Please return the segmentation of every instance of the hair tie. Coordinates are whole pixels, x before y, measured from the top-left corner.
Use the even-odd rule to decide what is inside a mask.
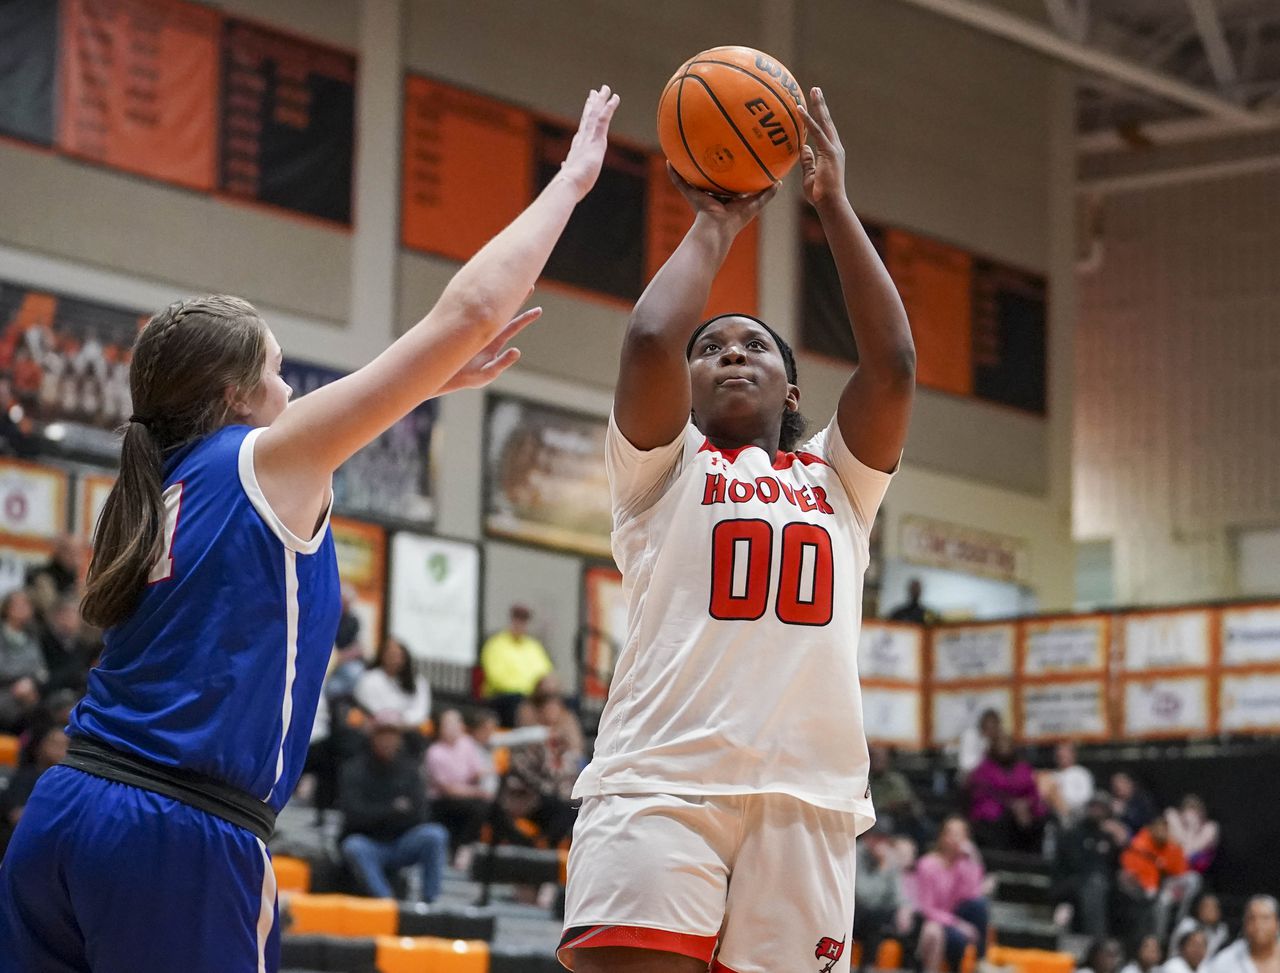
[[[136,423],[148,428],[151,426],[151,419],[137,414],[134,414],[129,417],[129,423]]]

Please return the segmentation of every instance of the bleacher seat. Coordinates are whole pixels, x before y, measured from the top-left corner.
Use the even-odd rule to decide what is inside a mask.
[[[17,768],[21,746],[19,737],[5,734],[0,736],[0,767]]]
[[[399,909],[395,900],[368,898],[344,895],[326,895],[296,894],[289,898],[286,907],[288,915],[286,929],[293,933],[319,933],[349,937],[393,935],[397,932]]]
[[[289,856],[273,856],[272,861],[279,892],[297,892],[306,893],[311,891],[311,867],[309,863],[302,859]]]
[[[1036,949],[1022,949],[993,945],[988,950],[987,959],[996,966],[1012,966],[1020,973],[1070,973],[1075,967],[1075,957],[1069,953]]]
[[[379,973],[424,973],[427,969],[434,973],[489,973],[489,950],[486,942],[471,940],[453,940],[428,937],[411,937],[381,936],[376,939],[376,962]]]

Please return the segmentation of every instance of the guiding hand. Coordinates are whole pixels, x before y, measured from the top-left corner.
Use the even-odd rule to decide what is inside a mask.
[[[804,196],[809,203],[815,206],[827,201],[845,197],[845,151],[820,88],[815,87],[810,90],[810,102],[814,107],[816,114],[812,114],[802,105],[797,106],[807,124],[809,144],[802,147],[801,162]]]
[[[593,89],[586,100],[579,125],[565,159],[561,165],[561,173],[576,190],[580,199],[586,196],[595,183],[601,170],[607,146],[607,138],[610,122],[620,101],[619,95],[612,93],[609,85],[603,85],[598,89]]]
[[[778,192],[778,182],[758,193],[728,198],[713,195],[688,184],[668,162],[667,167],[669,177],[697,215],[704,215],[723,225],[735,235],[748,225]]]
[[[439,395],[467,388],[480,388],[489,384],[519,360],[521,352],[515,347],[505,347],[508,342],[542,315],[542,307],[535,307],[524,312],[509,322],[495,338],[460,369],[440,390]]]

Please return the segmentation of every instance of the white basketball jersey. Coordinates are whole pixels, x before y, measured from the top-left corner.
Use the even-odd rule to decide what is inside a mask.
[[[797,452],[772,456],[756,446],[719,451],[691,424],[669,445],[642,452],[626,441],[611,417],[605,453],[614,513],[613,554],[623,573],[628,612],[627,637],[616,666],[592,761],[576,783],[575,796],[635,793],[718,794],[782,792],[818,806],[858,813],[860,832],[875,819],[867,783],[868,761],[856,661],[870,526],[891,477],[859,462],[848,450],[834,420]]]

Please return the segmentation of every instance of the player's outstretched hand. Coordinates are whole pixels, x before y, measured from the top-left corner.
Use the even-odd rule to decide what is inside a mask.
[[[845,194],[845,151],[820,88],[815,87],[810,90],[810,103],[815,107],[812,114],[802,105],[797,106],[805,119],[808,131],[808,144],[802,147],[801,163],[804,195],[810,204],[817,206],[824,202],[843,198]]]
[[[542,313],[542,307],[534,307],[513,319],[494,339],[451,378],[437,394],[442,395],[462,389],[485,387],[520,359],[520,352],[516,347],[505,347],[518,333],[538,319]]]
[[[609,125],[620,100],[618,95],[613,93],[608,85],[603,85],[598,89],[593,89],[586,100],[578,128],[566,157],[561,166],[561,172],[577,191],[580,199],[586,196],[595,183],[601,170],[606,149]]]
[[[777,194],[779,187],[777,183],[758,193],[728,198],[707,193],[687,183],[668,162],[667,167],[669,178],[697,214],[702,214],[724,225],[735,235],[746,227]]]

